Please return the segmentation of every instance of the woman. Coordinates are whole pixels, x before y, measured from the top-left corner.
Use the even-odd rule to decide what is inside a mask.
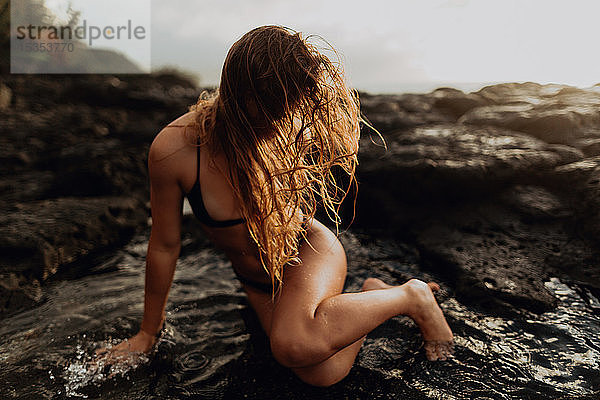
[[[444,359],[452,353],[452,333],[432,293],[438,285],[412,280],[400,286],[390,286],[377,279],[367,278],[360,293],[342,293],[346,272],[345,252],[335,234],[314,218],[317,204],[323,205],[337,228],[339,219],[336,211],[348,190],[340,190],[334,179],[334,170],[344,170],[353,182],[357,158],[361,118],[357,94],[346,86],[342,68],[331,61],[298,33],[279,26],[263,26],[248,32],[232,46],[225,61],[219,89],[211,95],[204,95],[190,111],[163,129],[153,142],[149,154],[149,170],[151,185],[152,228],[147,255],[144,317],[138,334],[112,349],[112,354],[150,351],[165,319],[165,306],[180,248],[180,232],[183,198],[187,197],[208,236],[228,256],[267,335],[275,359],[310,385],[331,386],[347,375],[367,333],[395,315],[408,315],[419,325],[424,338],[427,357],[432,360]]]

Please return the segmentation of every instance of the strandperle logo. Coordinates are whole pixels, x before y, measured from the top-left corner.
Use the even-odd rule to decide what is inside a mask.
[[[151,0],[11,0],[10,40],[11,46],[11,73],[30,74],[49,73],[66,74],[107,73],[128,74],[150,73],[151,69]]]
[[[128,20],[126,25],[110,26],[99,27],[92,25],[88,25],[87,20],[83,20],[82,25],[73,28],[69,26],[35,26],[30,24],[27,26],[20,26],[16,27],[17,34],[15,39],[20,40],[28,39],[31,40],[41,40],[45,39],[56,40],[71,40],[75,39],[86,40],[89,46],[93,46],[93,41],[103,38],[109,40],[119,40],[124,39],[131,40],[135,39],[140,40],[146,39],[146,28],[140,25],[134,26],[131,20]]]

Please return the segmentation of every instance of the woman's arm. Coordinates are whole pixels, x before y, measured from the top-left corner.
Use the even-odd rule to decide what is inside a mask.
[[[110,353],[145,352],[150,350],[156,341],[156,336],[162,326],[165,316],[165,307],[168,295],[172,282],[181,245],[181,225],[183,198],[183,193],[178,180],[178,166],[180,162],[172,150],[173,142],[172,131],[163,130],[155,139],[150,148],[148,159],[148,166],[151,190],[150,189],[152,222],[151,233],[147,251],[146,262],[144,308],[144,315],[140,330],[136,335],[113,348]]]
[[[161,328],[164,320],[164,309],[173,278],[177,259],[179,255],[181,245],[180,240],[183,194],[177,178],[176,170],[177,166],[174,162],[176,158],[165,154],[164,138],[159,134],[152,145],[149,154],[148,164],[151,188],[150,192],[152,216],[152,228],[147,252],[146,263],[144,317],[140,330],[150,335],[155,336]]]
[[[171,147],[173,142],[169,137],[171,132],[164,131],[156,137],[150,148],[148,160],[148,167],[150,179],[150,189],[152,225],[146,260],[144,315],[140,331],[154,338],[161,328],[164,321],[165,306],[170,288],[172,284],[176,264],[181,246],[181,226],[183,195],[177,176],[178,163],[177,158],[172,152]]]

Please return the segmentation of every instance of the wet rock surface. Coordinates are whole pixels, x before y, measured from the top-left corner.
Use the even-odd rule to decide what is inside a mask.
[[[541,313],[556,304],[543,285],[551,275],[586,283],[592,290],[599,290],[598,261],[600,170],[600,132],[599,127],[600,89],[526,83],[492,85],[472,94],[445,87],[426,94],[374,95],[363,93],[361,99],[364,114],[384,135],[387,151],[377,136],[365,130],[360,152],[358,205],[354,227],[378,235],[400,238],[416,248],[421,268],[442,276],[453,284],[458,296],[491,311],[523,308]],[[201,91],[189,80],[172,72],[146,76],[26,77],[14,75],[2,79],[3,102],[0,111],[0,185],[1,191],[4,291],[16,291],[30,283],[43,292],[44,280],[91,252],[126,241],[149,217],[146,160],[148,147],[157,132],[194,102]]]
[[[600,135],[597,131],[598,88],[578,89],[560,85],[500,84],[470,94],[446,87],[427,94],[362,95],[363,112],[384,135],[387,151],[377,145],[379,138],[367,131],[361,144],[357,212],[353,228],[340,236],[348,257],[347,291],[358,291],[368,275],[396,285],[413,277],[441,282],[444,291],[437,297],[456,335],[457,360],[432,366],[419,356],[419,330],[406,318],[394,318],[370,333],[348,378],[330,389],[308,388],[272,358],[268,344],[226,260],[214,251],[192,217],[184,217],[180,263],[169,302],[168,331],[149,367],[96,385],[81,361],[109,337],[118,341],[135,333],[142,313],[143,269],[149,217],[146,153],[153,138],[166,123],[185,112],[201,91],[188,80],[173,73],[150,76],[3,77],[0,98],[0,318],[4,320],[0,359],[9,367],[1,375],[7,389],[27,395],[66,389],[72,395],[144,398],[151,392],[162,398],[269,398],[345,397],[360,398],[461,398],[477,393],[490,398],[558,398],[575,392],[579,398],[598,395],[597,350],[594,341],[600,304]],[[346,221],[350,221],[351,207],[344,207]],[[124,248],[113,250],[133,238]]]
[[[53,276],[59,270],[94,252],[124,244],[146,221],[147,214],[143,206],[137,199],[126,197],[97,197],[95,198],[61,198],[15,204],[11,209],[5,209],[0,218],[0,281],[4,282],[0,287],[0,291],[4,291],[0,307],[6,312],[21,309],[43,300],[40,283]]]
[[[523,308],[540,313],[554,307],[555,301],[543,285],[552,276],[585,283],[600,293],[599,217],[598,213],[600,172],[597,154],[600,108],[598,88],[580,89],[561,85],[517,84],[492,85],[474,93],[466,94],[454,89],[441,89],[421,96],[410,121],[405,118],[408,107],[402,105],[403,96],[383,97],[381,106],[371,98],[364,109],[375,126],[384,130],[385,149],[378,137],[367,137],[361,142],[356,225],[408,239],[419,249],[422,267],[442,275],[452,282],[459,298],[497,313]],[[405,121],[394,124],[389,121]]]
[[[201,90],[185,76],[168,72],[162,72],[151,75],[132,75],[119,77],[107,75],[65,76],[37,76],[9,75],[2,78],[0,93],[0,265],[2,300],[0,310],[2,316],[43,301],[44,282],[62,270],[68,270],[74,263],[93,253],[125,243],[137,232],[145,227],[149,214],[148,204],[147,151],[154,137],[166,123],[186,112],[188,106],[194,103]]]
[[[0,326],[0,350],[4,367],[0,369],[0,398],[37,398],[40,393],[57,394],[68,398],[189,399],[434,399],[499,398],[511,400],[534,399],[597,399],[600,392],[599,351],[595,342],[600,326],[600,316],[591,314],[578,291],[554,277],[544,285],[558,302],[557,308],[540,315],[509,306],[517,314],[500,316],[484,312],[482,308],[464,304],[456,298],[452,284],[435,273],[424,272],[418,249],[413,244],[356,229],[340,235],[349,261],[345,291],[358,292],[365,278],[372,275],[392,284],[399,284],[412,277],[440,282],[442,289],[436,296],[454,332],[456,345],[455,358],[442,362],[427,362],[417,326],[407,317],[394,317],[369,333],[347,378],[332,387],[320,388],[304,384],[288,369],[278,364],[271,354],[269,343],[227,259],[195,234],[186,236],[167,307],[167,322],[155,351],[148,357],[134,357],[131,362],[98,372],[93,354],[96,349],[117,343],[137,332],[143,311],[144,262],[148,231],[134,237],[127,245],[96,260],[86,261],[89,271],[79,276],[53,280],[45,289],[49,300],[31,310],[7,317]],[[185,217],[185,231],[197,229],[197,221]]]
[[[578,139],[582,138],[597,137],[600,133],[599,125],[600,117],[598,110],[600,106],[600,92],[594,88],[585,90],[559,85],[541,85],[533,83],[524,84],[507,84],[488,87],[481,90],[477,93],[492,103],[488,106],[473,108],[459,118],[459,122],[468,124],[500,126],[527,133],[551,143],[573,144]]]

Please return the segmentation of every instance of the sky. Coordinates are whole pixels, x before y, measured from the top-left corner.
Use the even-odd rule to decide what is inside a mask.
[[[120,0],[124,5],[130,1],[151,3],[151,64],[153,69],[171,65],[197,75],[202,86],[217,85],[224,59],[230,46],[245,33],[255,27],[268,24],[284,25],[306,35],[319,34],[343,55],[343,62],[351,87],[375,93],[394,93],[406,91],[428,91],[440,86],[453,86],[469,91],[488,83],[514,81],[534,81],[542,83],[560,83],[586,87],[600,82],[600,53],[597,49],[600,27],[597,19],[600,14],[600,0],[397,0],[169,0]],[[122,6],[120,14],[135,13]],[[76,0],[99,4],[98,0]],[[115,12],[113,8],[94,12]]]
[[[101,36],[91,41],[92,47],[99,48],[108,48],[123,53],[136,63],[139,68],[149,73],[152,68],[152,36],[152,0],[105,0],[101,1],[93,0],[45,0],[46,7],[51,10],[56,19],[55,25],[68,22],[68,11],[70,6],[81,13],[78,26],[83,26],[85,20],[86,32],[86,43],[90,44],[89,27],[94,26],[100,29],[111,27],[115,30],[119,26],[129,26],[128,21],[132,21],[132,31],[138,26],[144,27],[144,35],[139,35],[144,39],[120,40],[107,40]],[[119,33],[125,38],[128,31],[123,30]]]

